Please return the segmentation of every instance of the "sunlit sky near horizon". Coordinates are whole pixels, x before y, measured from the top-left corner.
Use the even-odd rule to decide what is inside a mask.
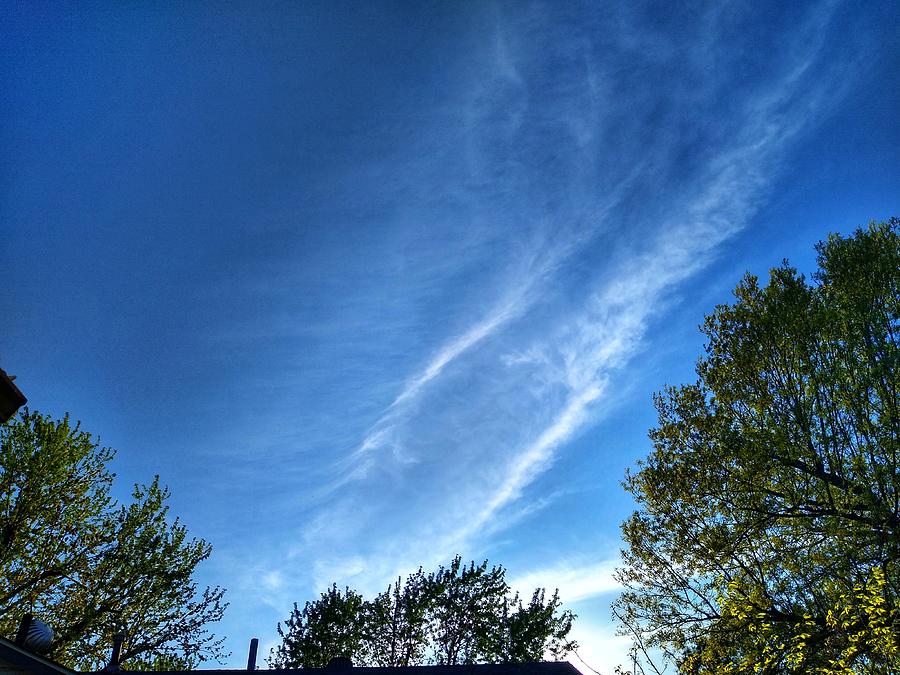
[[[574,633],[585,661],[606,675],[626,653],[609,616],[621,521],[634,507],[619,485],[625,469],[649,451],[653,391],[691,379],[703,342],[696,327],[747,271],[762,274],[786,257],[806,273],[815,269],[814,242],[900,213],[900,5],[894,2],[749,3],[363,2],[5,3],[0,10],[0,366],[14,374],[34,410],[73,417],[115,449],[119,496],[158,473],[172,491],[172,512],[215,549],[198,574],[202,584],[227,586],[231,607],[216,632],[227,636],[231,667],[242,667],[253,635],[268,652],[279,620],[334,581],[371,595],[399,574],[448,562],[453,555],[505,565],[516,589],[555,588],[579,616]]]

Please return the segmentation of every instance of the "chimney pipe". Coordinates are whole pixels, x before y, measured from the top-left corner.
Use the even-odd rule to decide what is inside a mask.
[[[24,646],[28,631],[33,619],[32,613],[25,613],[22,618],[20,624],[15,640],[15,644],[20,647]]]
[[[255,671],[256,667],[256,663],[258,647],[258,638],[251,638],[250,645],[247,666],[247,671]]]
[[[122,647],[125,637],[124,633],[118,632],[113,637],[113,649],[111,658],[109,663],[104,670],[109,671],[119,671],[120,669],[119,665]]]

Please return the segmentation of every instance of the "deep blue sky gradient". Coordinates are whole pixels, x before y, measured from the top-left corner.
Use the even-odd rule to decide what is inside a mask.
[[[900,10],[894,2],[811,3],[384,3],[6,3],[0,11],[0,226],[0,366],[15,374],[34,408],[60,416],[67,411],[116,449],[119,494],[157,474],[172,488],[173,512],[215,547],[201,582],[228,586],[232,606],[222,627],[237,667],[252,635],[271,646],[276,622],[332,581],[373,592],[399,573],[447,561],[454,553],[504,563],[514,579],[559,588],[580,616],[578,634],[586,661],[606,672],[622,657],[608,614],[621,520],[632,506],[618,485],[625,469],[648,451],[652,391],[689,379],[703,340],[695,328],[747,270],[761,275],[786,257],[806,272],[815,268],[814,241],[897,213],[900,194]]]

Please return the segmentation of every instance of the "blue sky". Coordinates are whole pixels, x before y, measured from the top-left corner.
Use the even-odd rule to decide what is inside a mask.
[[[172,491],[172,511],[215,548],[199,579],[228,587],[231,607],[220,628],[239,668],[252,635],[274,645],[276,622],[333,581],[372,594],[398,574],[446,562],[455,554],[505,565],[516,588],[555,587],[575,612],[584,660],[606,674],[626,650],[608,618],[621,521],[633,507],[618,485],[626,467],[648,452],[654,390],[691,379],[703,343],[696,327],[747,271],[763,274],[786,257],[806,272],[814,268],[813,242],[898,213],[900,190],[900,9],[892,2],[755,3],[363,2],[199,3],[6,3],[0,11],[0,297],[0,365],[15,375],[34,408],[60,416],[67,411],[118,451],[119,494],[158,473]]]

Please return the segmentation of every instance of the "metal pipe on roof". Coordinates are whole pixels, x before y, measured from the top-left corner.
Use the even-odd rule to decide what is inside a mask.
[[[253,637],[250,642],[249,652],[247,666],[247,671],[253,671],[256,669],[256,665],[258,646],[258,638]]]

